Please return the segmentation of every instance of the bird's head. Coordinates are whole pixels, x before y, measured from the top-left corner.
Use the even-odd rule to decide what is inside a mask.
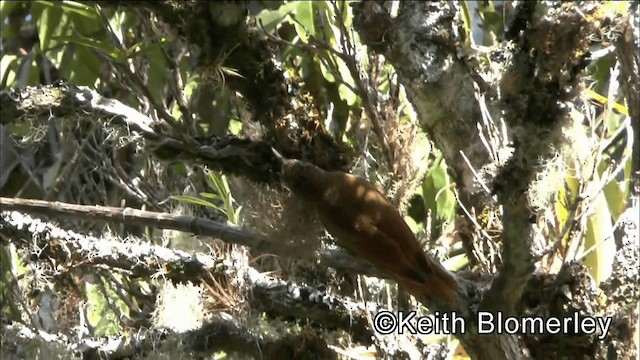
[[[283,177],[285,183],[293,193],[307,199],[313,199],[321,194],[323,188],[325,171],[314,165],[308,162],[295,159],[286,159],[274,149],[272,149],[277,158],[281,160]]]

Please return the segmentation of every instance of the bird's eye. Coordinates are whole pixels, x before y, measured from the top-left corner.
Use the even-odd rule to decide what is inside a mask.
[[[296,186],[299,187],[303,187],[307,185],[308,183],[308,181],[305,175],[301,174],[300,173],[296,180]]]
[[[311,177],[314,176],[314,165],[307,162],[301,161],[291,161],[284,169],[284,173],[285,181],[289,186],[292,190],[297,191],[302,190],[306,190],[312,185],[315,180]]]

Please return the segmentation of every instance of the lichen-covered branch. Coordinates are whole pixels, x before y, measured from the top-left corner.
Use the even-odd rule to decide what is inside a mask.
[[[549,10],[548,17],[534,18],[536,3],[530,2],[517,8],[516,21],[510,38],[516,45],[500,84],[506,122],[514,134],[514,151],[513,155],[494,180],[494,189],[503,208],[503,267],[483,302],[483,307],[513,314],[528,280],[534,269],[532,244],[534,233],[532,226],[536,214],[529,202],[528,191],[540,168],[555,156],[552,149],[563,141],[562,129],[573,121],[568,112],[570,102],[575,100],[581,83],[580,73],[587,65],[582,55],[587,52],[591,33],[594,25],[584,17],[583,12],[589,12],[588,8],[576,9],[577,4],[568,4]]]
[[[82,218],[119,223],[135,223],[159,228],[183,231],[202,236],[213,236],[229,243],[246,246],[260,252],[287,253],[283,245],[269,240],[233,225],[223,224],[216,221],[185,215],[177,215],[139,210],[128,208],[120,208],[71,204],[38,200],[9,198],[0,198],[0,202],[4,210],[15,210],[33,214],[49,216],[65,216],[73,218]],[[320,251],[320,259],[327,266],[354,272],[382,277],[386,277],[374,268],[369,262],[355,258],[343,250],[327,248]]]
[[[39,124],[47,124],[51,115],[58,117],[78,117],[83,112],[106,124],[114,124],[119,126],[121,130],[128,129],[138,136],[144,138],[147,148],[162,161],[189,161],[206,165],[223,172],[242,176],[256,182],[265,183],[273,183],[277,181],[277,162],[271,151],[271,146],[265,142],[238,138],[232,136],[208,139],[202,143],[190,138],[178,139],[156,130],[158,125],[145,115],[119,101],[103,97],[94,90],[84,87],[60,83],[53,85],[0,91],[0,124],[19,123],[29,121]]]
[[[490,289],[479,294],[480,304],[474,303],[473,296],[467,294],[459,297],[459,301],[472,308],[517,314],[522,297],[534,270],[533,225],[537,215],[528,198],[528,191],[538,172],[554,155],[553,148],[563,141],[562,128],[573,121],[567,112],[579,93],[582,72],[588,63],[584,56],[589,51],[590,37],[598,25],[597,7],[589,3],[568,3],[546,9],[547,15],[541,17],[536,14],[539,4],[535,2],[519,3],[515,10],[514,20],[505,33],[507,42],[498,49],[505,57],[504,70],[499,81],[484,84],[472,61],[473,55],[457,32],[458,4],[450,2],[403,2],[395,19],[377,2],[354,3],[354,24],[362,39],[371,49],[384,55],[398,72],[399,78],[419,116],[420,123],[443,154],[456,180],[463,204],[478,210],[488,205],[492,206],[491,199],[478,184],[480,180],[471,169],[486,170],[494,160],[483,144],[478,127],[484,117],[475,94],[484,94],[490,114],[504,118],[512,142],[513,154],[497,174],[483,173],[494,176],[492,190],[502,208],[502,267],[492,282]],[[460,338],[468,351],[479,358],[497,358],[521,356],[517,339],[508,336],[479,338],[472,333]],[[466,312],[471,323],[474,309]],[[462,155],[469,159],[470,167]]]
[[[452,28],[458,6],[452,2],[416,2],[403,2],[398,15],[394,20],[377,2],[363,2],[354,4],[354,25],[360,34],[363,42],[376,51],[382,53],[395,68],[411,102],[418,114],[420,124],[441,151],[453,173],[463,202],[470,207],[482,209],[491,198],[484,191],[472,170],[463,159],[465,155],[475,170],[483,169],[491,160],[483,145],[476,126],[480,121],[480,112],[474,97],[473,75],[469,67],[456,54],[456,39]]]
[[[74,354],[79,354],[83,358],[96,358],[125,359],[144,355],[149,358],[164,357],[175,359],[185,359],[194,356],[210,356],[217,352],[224,351],[228,353],[259,358],[271,356],[301,354],[312,355],[322,354],[323,358],[335,358],[335,353],[327,347],[327,343],[312,332],[301,334],[279,334],[255,330],[228,320],[219,319],[199,329],[184,333],[175,333],[164,330],[148,330],[118,337],[84,337],[77,339],[61,334],[52,334],[16,323],[3,328],[2,333],[3,344],[2,349],[3,357],[34,358],[45,356],[51,358],[69,358]],[[186,358],[185,353],[190,354]]]
[[[274,60],[272,46],[265,38],[261,29],[245,20],[250,3],[243,1],[233,2],[171,1],[141,2],[140,4],[120,1],[114,2],[94,1],[104,7],[115,6],[142,6],[152,11],[164,22],[169,25],[174,33],[192,48],[198,48],[197,54],[193,52],[196,71],[211,83],[221,83],[226,88],[239,93],[248,104],[252,114],[252,120],[263,125],[266,132],[264,138],[289,157],[306,157],[324,168],[336,169],[345,167],[343,149],[314,118],[308,115],[310,109],[303,105],[297,109],[289,99],[302,95],[293,91],[289,81]],[[234,75],[223,75],[222,69],[229,66],[233,68]]]
[[[358,304],[348,299],[330,295],[323,291],[310,287],[287,282],[261,273],[251,267],[216,259],[210,256],[197,253],[193,254],[178,250],[174,250],[140,241],[120,241],[106,237],[99,238],[61,229],[49,223],[15,212],[4,211],[0,215],[0,234],[3,243],[10,242],[19,247],[36,247],[32,250],[40,249],[38,257],[54,261],[58,264],[65,264],[66,269],[103,266],[122,272],[132,278],[150,278],[161,273],[163,277],[175,282],[189,282],[198,283],[207,279],[209,273],[220,274],[234,273],[254,294],[255,306],[265,312],[274,316],[304,318],[317,323],[321,323],[331,328],[340,328],[357,333],[360,338],[370,336],[364,311]],[[3,201],[3,208],[9,207],[7,203]],[[222,237],[231,233],[227,231]],[[230,235],[236,238],[240,235]]]

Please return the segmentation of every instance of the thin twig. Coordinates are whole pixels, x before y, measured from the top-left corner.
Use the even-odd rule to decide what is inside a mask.
[[[161,47],[161,51],[169,65],[171,75],[169,83],[171,86],[170,88],[181,112],[183,116],[183,121],[187,124],[186,128],[190,133],[191,137],[197,135],[197,129],[195,124],[195,120],[189,106],[184,90],[184,82],[180,72],[179,61],[176,57],[172,57],[164,47]]]
[[[134,71],[134,66],[133,61],[129,58],[127,62],[128,66],[123,66],[119,62],[114,62],[111,58],[107,57],[108,60],[117,67],[124,70],[127,76],[124,78],[133,82],[144,94],[157,112],[160,118],[166,122],[175,130],[177,134],[182,134],[184,131],[183,126],[174,118],[170,115],[168,110],[165,105],[157,101],[154,97],[151,91],[141,76],[139,71]],[[112,40],[120,49],[123,53],[127,54],[127,48],[119,39],[110,23],[108,18],[99,5],[96,5],[97,10],[104,25]]]
[[[54,183],[47,192],[44,197],[44,200],[53,200],[58,194],[61,190],[62,185],[67,183],[71,174],[76,167],[79,162],[80,156],[86,149],[90,139],[93,137],[87,135],[83,140],[80,146],[75,150],[74,154],[62,170],[56,179]],[[94,123],[92,123],[88,132],[92,133],[95,127]]]
[[[355,55],[354,49],[351,53],[338,51],[327,43],[309,36],[309,43],[294,44],[288,41],[271,34],[266,31],[261,23],[259,23],[265,35],[274,42],[315,52],[319,49],[327,51],[335,55],[344,62],[355,84],[355,88],[342,79],[338,76],[334,76],[347,86],[355,94],[359,95],[362,100],[365,112],[371,123],[375,134],[378,139],[382,152],[390,169],[393,169],[394,159],[384,132],[380,123],[380,118],[370,94],[376,92],[370,92],[365,80],[361,78],[357,62],[354,57]],[[341,13],[337,12],[336,15],[340,28],[341,26],[343,48],[352,49],[353,47],[348,39],[343,38],[348,37]],[[332,67],[326,66],[330,69]]]
[[[470,169],[474,175],[475,178],[488,195],[492,193],[484,181],[476,171],[473,167],[470,161],[466,156],[462,150],[460,150],[460,153],[463,159]]]

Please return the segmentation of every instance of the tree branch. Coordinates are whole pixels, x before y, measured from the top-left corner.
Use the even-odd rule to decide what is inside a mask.
[[[420,124],[443,154],[455,180],[462,200],[468,207],[483,208],[491,199],[479,185],[475,175],[464,160],[461,152],[466,155],[474,169],[479,170],[492,162],[485,150],[475,124],[481,123],[480,110],[474,96],[474,82],[468,81],[474,77],[467,65],[457,57],[456,42],[452,28],[457,6],[453,3],[433,2],[403,2],[398,15],[394,20],[377,2],[353,3],[354,13],[354,25],[364,43],[385,56],[394,66],[411,102],[419,116]]]
[[[237,226],[225,224],[211,220],[185,215],[176,215],[138,210],[129,208],[117,208],[113,207],[80,205],[38,200],[10,198],[1,197],[0,203],[5,211],[17,211],[48,216],[62,216],[76,219],[80,217],[96,221],[105,221],[126,224],[135,224],[154,227],[155,228],[176,230],[191,233],[195,235],[216,237],[228,243],[246,246],[263,253],[287,254],[286,246],[279,243],[270,241],[256,234],[252,234]],[[376,270],[371,264],[360,259],[354,258],[343,250],[324,249],[320,254],[321,261],[328,266],[349,271],[386,278],[383,274]]]
[[[295,335],[285,335],[269,332],[257,331],[229,320],[218,319],[196,330],[181,334],[163,330],[153,330],[141,331],[128,336],[94,338],[86,337],[76,340],[61,334],[51,334],[41,330],[35,330],[18,323],[3,327],[3,352],[10,353],[21,358],[35,358],[44,353],[56,358],[67,358],[72,354],[80,353],[83,358],[95,358],[126,359],[146,354],[150,357],[160,357],[179,358],[185,351],[202,356],[210,356],[219,351],[247,355],[257,358],[282,355],[286,358],[294,354],[316,355],[321,353],[324,358],[335,358],[335,353],[327,347],[327,343],[312,332]]]
[[[221,138],[213,137],[204,144],[188,138],[183,141],[156,131],[157,125],[150,118],[119,101],[103,97],[95,91],[87,87],[59,83],[52,85],[20,89],[1,90],[0,95],[0,124],[18,123],[28,119],[38,123],[47,124],[51,115],[58,117],[75,116],[81,110],[97,116],[99,121],[109,124],[113,123],[145,139],[145,145],[155,155],[163,161],[176,161],[180,160],[203,164],[226,173],[238,175],[259,183],[275,183],[279,181],[278,170],[280,164],[271,151],[271,145],[262,141],[254,141],[230,136]]]
[[[633,141],[632,160],[632,178],[631,191],[634,196],[640,196],[640,60],[637,50],[640,43],[640,35],[638,35],[638,13],[637,15],[638,4],[634,4],[635,10],[635,16],[636,24],[632,23],[629,16],[625,16],[621,21],[620,29],[614,41],[617,56],[620,63],[620,73],[619,80],[621,87],[626,99],[634,135]],[[631,7],[630,13],[634,11]]]
[[[132,278],[150,278],[162,272],[163,277],[176,282],[189,282],[198,283],[209,278],[208,274],[243,274],[246,286],[255,294],[253,299],[257,308],[273,316],[290,317],[309,320],[329,328],[339,328],[352,333],[359,339],[367,339],[371,337],[364,308],[351,300],[334,296],[309,286],[295,284],[262,274],[252,267],[228,263],[200,253],[193,254],[182,251],[149,244],[143,241],[129,241],[125,242],[103,237],[99,238],[64,230],[55,226],[16,212],[3,211],[0,215],[0,235],[12,243],[35,249],[43,249],[39,256],[55,260],[62,272],[84,266],[91,267],[104,265],[111,269],[126,272]],[[1,197],[3,208],[15,208]],[[71,216],[81,214],[69,210],[66,215]],[[34,238],[34,242],[20,240]],[[162,220],[166,225],[169,220]],[[222,233],[229,235],[231,231]],[[237,234],[230,237],[238,238]]]

